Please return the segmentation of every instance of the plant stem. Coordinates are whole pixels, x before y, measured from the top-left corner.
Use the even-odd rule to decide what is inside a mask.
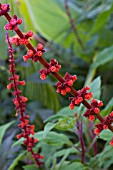
[[[74,20],[72,19],[71,15],[68,4],[68,0],[65,0],[64,3],[64,4],[66,11],[67,16],[68,16],[71,28],[73,31],[80,46],[82,50],[84,50],[84,46],[82,41],[81,38],[80,38],[76,28],[74,24]]]
[[[85,157],[85,147],[84,143],[83,134],[82,121],[81,120],[77,120],[77,124],[78,134],[81,146],[81,161],[84,165]]]

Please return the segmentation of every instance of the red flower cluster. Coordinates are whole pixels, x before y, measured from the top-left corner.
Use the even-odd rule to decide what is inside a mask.
[[[76,75],[72,76],[67,72],[66,73],[64,77],[64,81],[65,80],[62,84],[59,80],[56,84],[57,88],[56,92],[57,91],[59,93],[63,94],[61,95],[66,95],[66,93],[71,91],[71,87],[72,87],[74,82],[77,80],[77,76]]]
[[[88,118],[89,120],[94,121],[95,117],[95,116],[93,115],[98,114],[100,113],[100,109],[98,107],[104,106],[103,105],[102,101],[99,101],[95,99],[92,99],[91,106],[91,108],[86,110],[86,113],[85,111],[84,116]]]
[[[113,120],[113,110],[107,117],[106,115],[104,122],[101,122],[96,125],[95,124],[96,128],[94,131],[96,135],[100,135],[98,134],[103,130],[108,129],[108,126],[112,124]]]
[[[0,2],[0,16],[4,15],[5,13],[9,12],[10,8],[9,4],[1,4]]]
[[[45,47],[41,44],[37,44],[37,47],[36,52],[35,54],[32,50],[28,50],[27,54],[24,56],[23,57],[24,61],[28,61],[29,57],[30,58],[35,62],[38,61],[38,60],[42,55],[45,51],[44,48]]]
[[[80,103],[82,103],[84,99],[90,100],[91,99],[93,95],[92,92],[88,92],[86,91],[91,89],[87,86],[83,88],[82,89],[77,91],[78,95],[74,97],[70,97],[69,99],[71,100],[70,106],[69,104],[70,109],[74,109],[75,104],[76,105],[80,105]]]
[[[12,19],[11,19],[9,23],[8,23],[3,27],[7,30],[14,30],[12,29],[17,30],[17,25],[20,24],[18,25],[22,24],[22,19],[20,19],[22,18],[18,19],[17,15],[14,15]]]
[[[55,59],[51,59],[49,65],[49,67],[47,68],[43,68],[43,69],[39,71],[41,75],[40,76],[41,80],[45,80],[47,76],[48,75],[52,72],[55,73],[53,72],[58,72],[60,70],[61,66],[62,65],[59,65],[57,61]]]
[[[7,35],[7,40],[9,48],[10,60],[9,58],[10,66],[10,71],[12,75],[13,76],[8,79],[12,82],[8,85],[7,84],[7,89],[10,90],[12,88],[15,90],[11,93],[16,97],[13,100],[14,105],[15,103],[16,109],[16,116],[20,115],[20,124],[17,126],[22,129],[22,133],[21,133],[17,135],[17,139],[20,139],[21,137],[25,138],[24,143],[25,147],[26,145],[27,147],[28,152],[31,152],[32,155],[35,160],[35,161],[37,165],[38,166],[42,164],[44,163],[39,159],[44,157],[37,153],[34,153],[33,148],[38,141],[38,140],[33,137],[34,133],[34,125],[30,125],[29,122],[28,117],[29,119],[29,115],[24,115],[24,113],[26,109],[26,103],[28,99],[26,97],[22,96],[21,95],[22,91],[18,89],[19,84],[20,85],[24,85],[27,83],[24,81],[19,81],[19,75],[17,75],[15,74],[16,70],[15,68],[14,57],[11,43],[10,42],[8,34]]]
[[[24,45],[30,44],[29,43],[28,39],[32,37],[33,36],[33,32],[31,31],[27,32],[29,33],[23,34],[23,37],[25,38],[20,38],[17,36],[10,38],[11,43],[17,45],[15,46]]]

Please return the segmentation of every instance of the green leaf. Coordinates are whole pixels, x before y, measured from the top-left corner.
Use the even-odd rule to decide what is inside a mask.
[[[66,14],[65,11],[63,11],[60,3],[56,3],[56,1],[54,1],[46,0],[46,2],[45,4],[45,0],[36,0],[38,1],[32,0],[25,0],[27,7],[29,10],[30,17],[32,22],[35,27],[36,30],[40,32],[46,39],[50,40],[60,33],[61,30],[64,30],[68,24],[68,19]]]
[[[104,149],[104,151],[99,154],[99,166],[104,169],[108,168],[109,166],[113,164],[113,155],[112,157],[113,153],[113,147],[109,145]]]
[[[10,170],[14,170],[15,167],[25,154],[27,152],[25,151],[20,154],[19,155],[13,162],[9,168],[7,169]]]
[[[74,117],[74,114],[78,111],[78,107],[77,106],[72,110],[70,110],[69,106],[63,108],[59,111],[58,111],[56,115],[51,116],[47,119],[43,122],[45,122],[57,119],[63,118]]]
[[[113,98],[111,98],[111,99],[108,103],[106,107],[99,113],[104,116],[108,115],[108,113],[110,113],[112,111],[113,107]]]
[[[46,137],[46,136],[50,130],[52,130],[55,126],[55,124],[53,123],[47,123],[45,127],[44,128],[44,137]]]
[[[108,20],[108,17],[109,19],[111,12],[112,14],[113,6],[109,5],[107,10],[99,14],[95,22],[91,31],[91,35],[92,34],[96,33],[99,29],[103,28]]]
[[[14,143],[12,146],[13,147],[17,146],[22,145],[22,144],[24,140],[24,138],[22,138],[20,139],[15,142]]]
[[[5,124],[1,126],[0,127],[0,146],[2,142],[2,140],[6,131],[11,125],[15,123],[15,121],[12,121],[12,122]]]
[[[68,154],[68,155],[72,153],[74,153],[74,154],[79,152],[73,147],[67,149],[63,149],[61,150],[56,152],[54,155],[55,159],[56,157],[60,157],[66,154],[67,152]]]
[[[101,91],[100,87],[101,89],[101,81],[100,77],[96,77],[98,78],[94,79],[90,85],[91,92],[93,93],[93,97],[97,99],[101,98],[100,97]]]
[[[72,146],[72,142],[70,141],[66,135],[54,132],[51,132],[51,131],[47,133],[46,137],[43,131],[40,132],[36,133],[35,136],[38,140],[39,138],[39,141],[42,141],[48,143],[49,145],[56,146],[61,146],[65,144]]]
[[[63,130],[68,130],[73,128],[77,120],[77,118],[73,117],[75,118],[71,118],[69,117],[67,118],[63,118],[58,121],[55,126],[56,129]]]
[[[24,0],[19,0],[19,4],[21,5],[18,6],[21,13],[23,14],[24,20],[26,22],[26,26],[27,26],[26,30],[30,30],[35,31],[35,28],[32,22],[30,17],[30,13]],[[28,23],[29,23],[29,24],[28,25]]]
[[[84,170],[84,168],[85,168],[83,164],[79,162],[73,162],[73,163],[66,165],[60,166],[62,167],[58,170],[76,170],[74,169],[80,170]]]
[[[100,133],[99,137],[104,140],[106,141],[110,141],[111,140],[113,136],[113,132],[111,132],[111,131],[107,129],[108,130],[104,130]]]
[[[37,168],[35,164],[33,165],[29,165],[23,166],[24,170],[37,170]],[[38,170],[43,170],[40,168],[38,168]]]
[[[113,46],[109,46],[111,47],[106,48],[99,53],[98,54],[95,61],[91,66],[91,68],[96,68],[104,64],[106,64],[106,63],[111,61],[112,59],[113,61]]]

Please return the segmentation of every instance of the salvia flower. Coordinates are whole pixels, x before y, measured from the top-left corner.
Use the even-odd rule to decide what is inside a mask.
[[[92,96],[92,92],[88,92],[86,91],[91,89],[87,86],[83,88],[82,89],[77,91],[77,96],[68,98],[71,100],[70,106],[69,104],[70,109],[74,109],[75,104],[76,105],[80,105],[80,103],[82,103],[84,99],[90,100],[91,99],[93,95]]]
[[[5,30],[11,30],[15,29],[16,30],[17,29],[17,25],[23,24],[22,23],[22,19],[20,18],[18,19],[17,15],[14,15],[12,19],[11,19],[9,23],[8,23],[4,26]]]
[[[0,16],[4,15],[5,13],[9,12],[10,8],[9,4],[1,4],[0,2]]]
[[[25,140],[24,139],[24,144],[27,148],[27,151],[30,152],[31,152],[33,158],[34,158],[37,165],[38,166],[39,166],[43,163],[40,159],[44,158],[39,153],[35,153],[33,150],[33,149],[38,141],[38,140],[34,138],[34,125],[30,125],[29,122],[29,115],[25,115],[26,107],[26,103],[28,100],[28,98],[20,94],[23,92],[20,89],[19,91],[19,86],[22,85],[22,86],[27,84],[26,83],[24,80],[22,81],[19,80],[20,76],[15,74],[16,70],[15,67],[14,56],[12,46],[10,42],[8,34],[7,35],[7,40],[9,48],[10,60],[9,58],[10,66],[10,71],[12,75],[9,79],[11,82],[7,87],[8,90],[13,89],[15,90],[11,93],[16,97],[14,97],[13,102],[15,106],[16,112],[16,116],[20,115],[19,121],[20,119],[20,124],[18,126],[22,131],[21,133],[17,135],[17,139],[19,139],[23,137]]]
[[[100,111],[99,107],[103,106],[103,105],[102,101],[99,101],[95,99],[92,99],[91,106],[91,108],[86,110],[86,113],[85,111],[84,116],[88,118],[89,120],[93,121],[95,118],[95,116],[93,115],[101,113],[100,112]]]
[[[48,68],[44,68],[38,72],[42,75],[40,75],[41,80],[45,80],[48,75],[52,72],[53,73],[54,72],[58,72],[60,70],[61,66],[62,65],[59,65],[57,61],[55,59],[51,59],[49,65],[49,67]]]
[[[77,80],[77,76],[76,75],[72,76],[67,72],[66,73],[64,77],[64,81],[65,80],[62,84],[59,80],[56,84],[57,88],[56,92],[57,91],[59,93],[63,94],[61,95],[66,95],[66,93],[71,91],[71,87],[72,87],[74,82]]]
[[[103,130],[109,129],[108,128],[108,126],[112,124],[113,120],[113,110],[110,114],[105,117],[103,122],[98,123],[96,126],[95,124],[96,128],[94,131],[96,135],[100,135],[98,134]],[[97,134],[97,132],[98,132],[98,133]]]
[[[27,60],[31,58],[34,62],[37,62],[38,61],[41,56],[42,58],[42,54],[45,52],[44,47],[42,44],[37,44],[36,52],[35,53],[31,50],[28,50],[27,54],[24,56],[23,57],[24,61],[29,61]]]

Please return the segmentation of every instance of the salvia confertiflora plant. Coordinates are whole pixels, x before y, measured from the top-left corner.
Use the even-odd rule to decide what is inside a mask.
[[[9,71],[11,75],[9,78],[10,83],[6,86],[8,90],[13,89],[12,93],[14,97],[13,102],[15,106],[16,114],[16,115],[19,119],[20,123],[18,126],[21,130],[21,133],[17,135],[17,139],[24,138],[24,142],[23,143],[26,147],[28,152],[30,152],[37,166],[38,167],[43,166],[43,155],[41,155],[35,151],[34,150],[35,145],[39,142],[38,141],[34,136],[35,132],[34,131],[34,125],[30,125],[29,120],[29,116],[26,112],[26,103],[28,100],[28,98],[22,95],[22,91],[18,88],[21,86],[25,86],[26,84],[25,80],[20,81],[20,76],[16,73],[14,53],[12,46],[13,45],[19,46],[24,45],[26,46],[28,50],[26,55],[23,56],[23,59],[26,63],[28,60],[32,60],[32,62],[38,62],[40,63],[45,67],[39,71],[41,80],[45,80],[47,76],[51,74],[55,77],[54,78],[58,80],[56,84],[56,92],[59,93],[64,96],[68,93],[72,94],[69,98],[70,102],[69,108],[73,110],[75,108],[74,107],[78,106],[82,103],[86,109],[86,110],[83,115],[87,118],[92,122],[96,119],[100,120],[98,121],[100,122],[95,125],[94,133],[98,136],[102,130],[108,129],[113,132],[113,128],[112,124],[113,120],[113,111],[110,113],[105,117],[101,116],[100,113],[100,107],[104,106],[103,105],[103,102],[99,100],[94,99],[93,96],[92,92],[89,91],[91,87],[87,86],[86,86],[78,91],[73,88],[73,84],[77,81],[77,76],[75,75],[71,75],[67,72],[66,72],[64,77],[63,77],[59,74],[61,67],[61,66],[57,61],[56,59],[51,59],[49,63],[43,58],[43,53],[45,52],[44,47],[43,45],[39,43],[35,48],[31,45],[30,40],[30,39],[33,35],[33,31],[31,31],[31,30],[26,33],[22,33],[20,29],[19,30],[19,25],[22,24],[22,19],[15,15],[12,18],[9,14],[10,8],[9,4],[0,4],[0,16],[4,16],[8,22],[4,27],[6,31],[6,40],[8,45],[9,59]],[[78,129],[78,133],[82,134],[81,133],[81,127],[82,129],[81,121],[78,120],[76,125]],[[84,151],[84,142],[82,136],[79,135],[79,139],[81,144],[82,150],[82,151]],[[9,31],[14,31],[17,35],[13,37],[9,37]],[[82,153],[82,163],[84,163],[84,152],[83,152]],[[109,143],[112,147],[113,145],[113,137]],[[67,5],[66,8],[68,10]],[[73,29],[73,24],[72,27]],[[96,148],[95,151],[96,153]]]

